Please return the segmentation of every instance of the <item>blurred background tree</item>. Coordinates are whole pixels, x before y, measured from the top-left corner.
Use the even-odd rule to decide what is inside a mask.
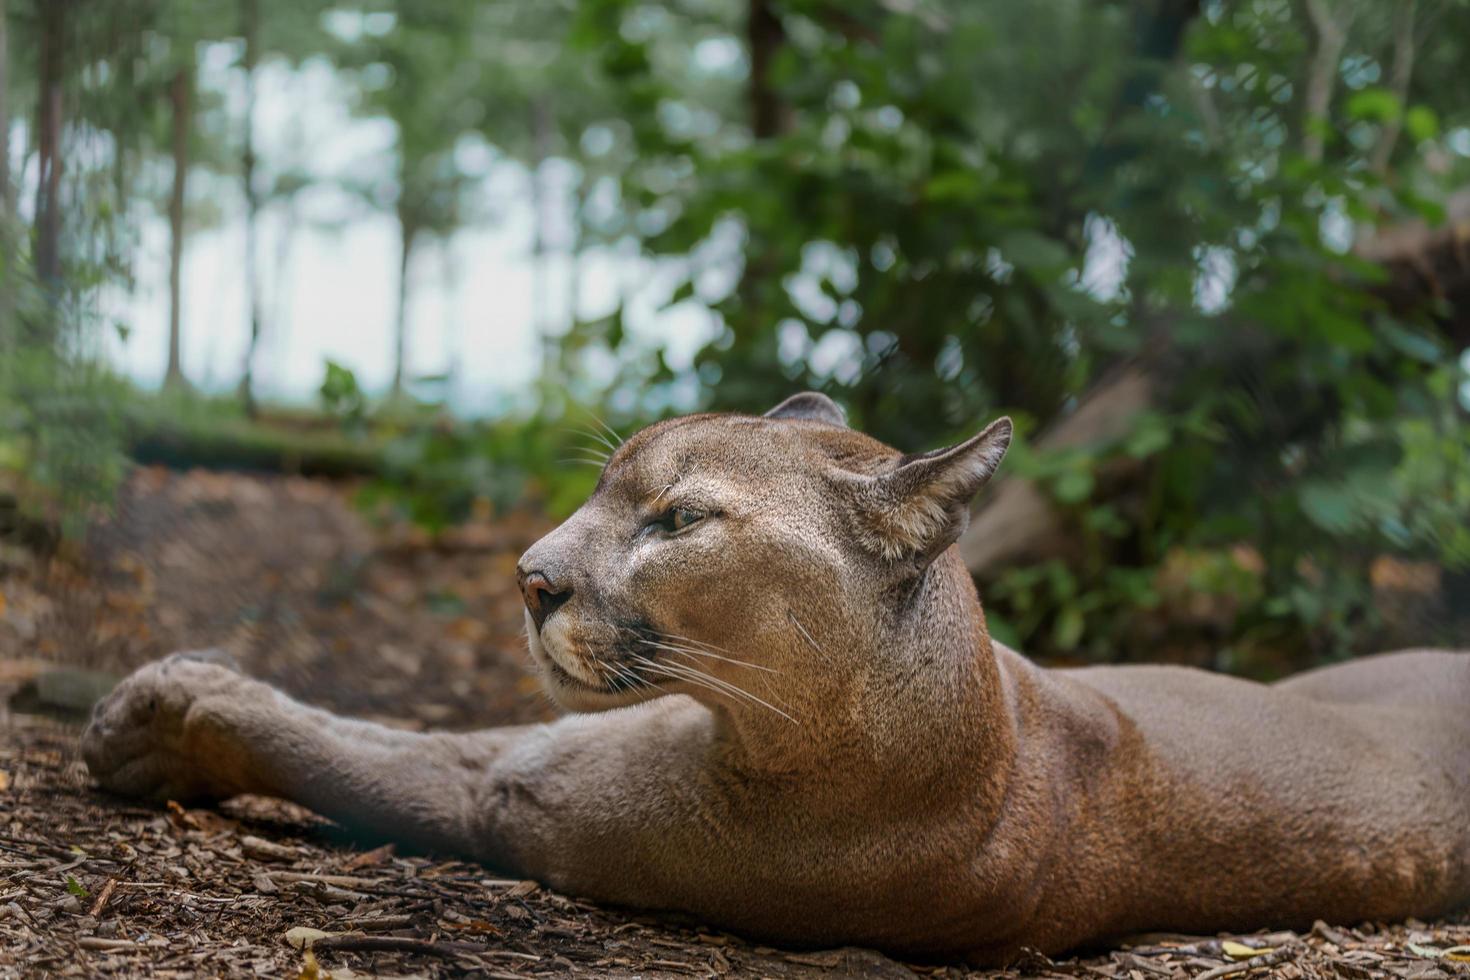
[[[528,2],[5,0],[0,132],[5,134],[0,461],[21,497],[53,515],[108,500],[127,458],[370,475],[369,500],[441,529],[488,505],[567,509],[593,476],[563,462],[590,412],[623,429],[694,408],[759,411],[799,388],[821,388],[849,408],[854,424],[911,451],[964,436],[1004,410],[1016,416],[1023,436],[961,543],[999,636],[1039,655],[1082,660],[1174,658],[1262,676],[1399,642],[1464,642],[1470,599],[1470,99],[1463,84],[1470,6],[1461,0],[1048,0],[979,4],[932,0],[737,0]],[[303,385],[261,389],[261,337],[292,344],[338,325],[288,313],[301,223],[341,243],[341,265],[357,283],[394,282],[390,333],[354,343],[327,370],[319,407]],[[137,263],[158,251],[164,221],[171,282],[164,380],[183,380],[187,341],[212,341],[223,329],[184,304],[189,249],[204,230],[244,241],[234,277],[241,369],[159,395],[121,338],[164,307],[138,286]],[[300,117],[321,78],[352,151],[325,152]],[[488,403],[465,393],[475,365],[511,359],[530,350],[522,375]],[[392,247],[358,249],[379,216],[392,218]],[[362,379],[371,345],[388,369],[379,385]]]

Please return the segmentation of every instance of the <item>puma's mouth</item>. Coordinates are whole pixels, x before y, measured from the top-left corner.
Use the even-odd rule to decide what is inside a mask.
[[[541,668],[548,691],[557,702],[572,710],[585,711],[603,710],[644,701],[663,692],[656,683],[630,670],[623,670],[609,676],[602,676],[581,664],[568,664],[558,655],[555,641],[532,627],[527,632],[532,657]]]
[[[595,694],[613,694],[618,692],[611,686],[595,685],[590,684],[569,672],[553,659],[548,658],[547,669],[555,683],[561,686]]]

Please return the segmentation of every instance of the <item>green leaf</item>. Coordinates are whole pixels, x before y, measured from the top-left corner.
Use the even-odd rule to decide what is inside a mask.
[[[665,304],[665,308],[674,306],[680,303],[695,298],[695,285],[693,280],[684,280],[673,292]]]
[[[1027,230],[1018,230],[1004,236],[999,245],[1004,257],[1018,267],[1034,272],[1052,272],[1064,268],[1070,263],[1070,256],[1066,248],[1058,242],[1038,232]]]
[[[1412,331],[1394,322],[1386,320],[1379,324],[1379,332],[1391,346],[1410,357],[1428,364],[1439,364],[1444,359],[1439,344],[1430,338]]]
[[[951,170],[936,175],[928,181],[924,188],[924,195],[927,200],[938,203],[943,202],[963,203],[971,201],[978,196],[981,187],[977,174],[966,170]]]
[[[65,886],[67,891],[76,897],[85,899],[90,895],[89,891],[74,877],[70,875],[65,875]]]
[[[1433,109],[1423,105],[1417,105],[1410,108],[1405,115],[1404,122],[1405,130],[1413,141],[1420,142],[1434,138],[1438,135],[1439,129],[1438,118]]]
[[[1080,609],[1075,606],[1067,606],[1062,609],[1056,621],[1053,632],[1053,641],[1060,650],[1069,651],[1076,648],[1082,637],[1085,627],[1085,619]]]
[[[985,616],[987,630],[993,640],[1010,647],[1017,648],[1023,643],[1024,639],[1011,621],[992,609],[986,609]]]
[[[1351,119],[1384,122],[1398,119],[1403,109],[1397,96],[1389,90],[1381,87],[1370,87],[1354,93],[1346,102],[1346,111]]]
[[[1345,487],[1337,483],[1315,482],[1303,486],[1298,493],[1298,499],[1303,511],[1310,520],[1320,528],[1331,533],[1342,533],[1351,529],[1354,522],[1353,496]]]
[[[1081,503],[1089,497],[1095,484],[1092,475],[1088,470],[1074,469],[1060,474],[1052,484],[1052,492],[1058,501],[1065,504],[1074,504]]]
[[[1166,448],[1171,443],[1171,434],[1166,423],[1160,416],[1150,413],[1140,417],[1133,431],[1126,439],[1124,449],[1127,454],[1138,459],[1146,458]]]

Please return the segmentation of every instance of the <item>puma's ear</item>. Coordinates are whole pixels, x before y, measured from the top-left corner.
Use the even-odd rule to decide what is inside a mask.
[[[1012,421],[1004,416],[976,436],[958,445],[925,453],[900,457],[894,469],[866,478],[860,493],[859,516],[872,546],[887,559],[914,558],[922,568],[958,539],[968,525],[970,500],[992,476],[1004,456],[1012,436]]]
[[[818,392],[808,391],[791,396],[764,414],[766,418],[802,420],[814,421],[841,427],[847,427],[846,414],[840,406],[827,396]]]

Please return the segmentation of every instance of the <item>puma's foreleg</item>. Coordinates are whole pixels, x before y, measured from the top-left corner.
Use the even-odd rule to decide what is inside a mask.
[[[487,843],[480,838],[489,766],[513,731],[508,729],[467,735],[411,733],[338,717],[295,701],[270,686],[197,654],[178,654],[138,669],[97,706],[81,744],[86,765],[104,788],[126,795],[160,800],[221,799],[242,793],[259,793],[294,800],[347,825],[404,842],[474,855],[481,853]]]

